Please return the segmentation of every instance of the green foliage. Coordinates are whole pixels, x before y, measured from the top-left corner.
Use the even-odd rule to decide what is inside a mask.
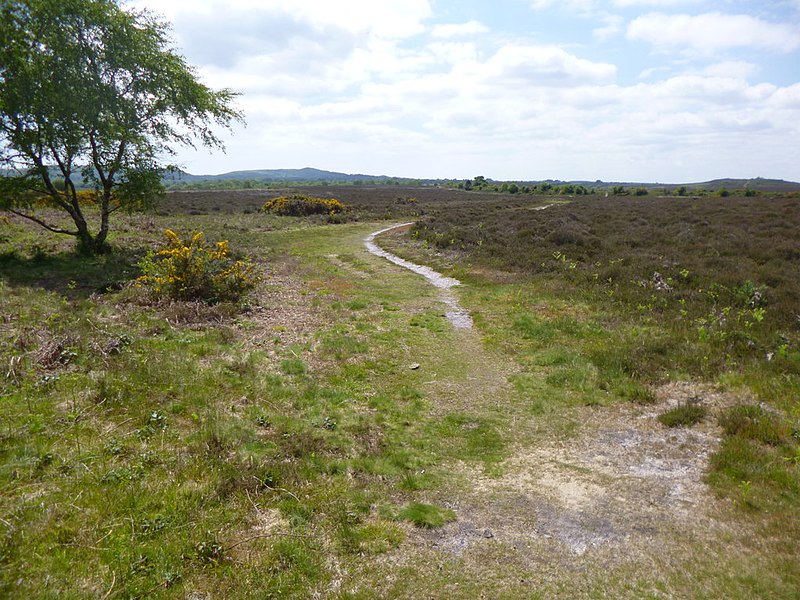
[[[768,412],[758,405],[739,405],[729,409],[719,418],[719,422],[725,433],[730,436],[737,436],[756,441],[763,444],[776,446],[790,442],[792,429],[781,419],[776,415]]]
[[[341,535],[346,549],[353,553],[369,555],[378,555],[391,551],[402,543],[405,539],[405,535],[402,529],[395,523],[380,521],[357,526],[346,525],[342,528]]]
[[[307,370],[306,364],[302,360],[294,358],[295,359],[286,359],[281,362],[281,370],[284,374],[293,375],[304,375]]]
[[[710,480],[721,490],[729,493],[740,507],[750,511],[769,510],[774,516],[775,520],[783,530],[793,527],[797,503],[800,499],[800,438],[795,420],[757,405],[737,405],[726,410],[719,418],[719,423],[725,433],[720,450],[712,457]]]
[[[250,261],[233,258],[227,241],[221,241],[210,247],[204,240],[202,233],[195,233],[189,241],[182,240],[179,235],[170,230],[166,230],[167,241],[159,250],[150,252],[138,263],[143,273],[137,280],[137,284],[146,288],[157,297],[178,300],[200,300],[208,302],[238,302],[254,289],[260,279]]]
[[[616,391],[624,398],[636,404],[643,405],[650,405],[655,404],[657,400],[655,392],[649,387],[632,380],[626,380],[617,386]]]
[[[270,200],[264,203],[262,207],[262,211],[284,216],[332,215],[336,215],[348,211],[351,207],[335,199],[327,199],[310,196],[303,194],[293,194],[288,196],[281,196]]]
[[[684,403],[663,413],[658,416],[658,420],[667,427],[689,427],[703,421],[707,415],[707,410],[704,406],[694,403]]]
[[[428,529],[433,529],[441,527],[448,523],[456,520],[456,515],[454,511],[430,504],[414,502],[408,505],[401,510],[398,514],[399,518],[409,521],[418,527]]]
[[[229,106],[235,94],[227,90],[214,91],[200,83],[189,65],[172,49],[167,26],[148,13],[123,10],[114,0],[10,0],[2,4],[0,23],[3,43],[0,52],[0,130],[3,134],[0,155],[12,169],[0,181],[2,207],[57,233],[74,236],[84,251],[96,254],[105,251],[111,213],[118,208],[133,209],[148,206],[161,191],[162,156],[170,153],[172,144],[190,144],[196,138],[209,147],[222,145],[209,124],[228,125],[240,115]],[[75,227],[67,228],[40,217],[32,199],[45,194],[51,204],[71,220]],[[87,211],[78,198],[78,186],[93,188],[98,196],[95,210]],[[100,222],[94,230],[89,224],[90,215]]]

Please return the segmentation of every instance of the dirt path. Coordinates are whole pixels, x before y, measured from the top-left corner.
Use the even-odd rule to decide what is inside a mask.
[[[417,264],[399,257],[383,249],[375,243],[376,237],[385,233],[403,231],[411,227],[414,222],[396,225],[382,229],[371,234],[365,239],[365,246],[371,254],[384,258],[395,264],[425,277],[432,285],[440,290],[439,298],[447,307],[445,315],[456,329],[470,329],[474,326],[472,319],[468,312],[461,306],[451,288],[461,284],[457,279],[447,277],[426,266]]]
[[[453,476],[452,486],[430,498],[456,511],[458,521],[429,532],[410,529],[411,546],[401,555],[387,559],[425,571],[431,565],[441,565],[442,555],[475,578],[489,578],[513,571],[545,571],[543,589],[570,581],[580,585],[556,596],[579,597],[596,582],[618,571],[633,572],[635,577],[657,580],[656,565],[677,565],[709,560],[714,548],[724,544],[730,557],[746,544],[747,530],[725,519],[726,507],[712,495],[704,482],[709,456],[718,448],[720,432],[712,421],[691,429],[669,429],[657,422],[657,414],[682,401],[699,401],[712,408],[733,403],[711,388],[688,383],[661,388],[656,405],[644,407],[632,404],[565,409],[561,417],[576,424],[569,434],[549,431],[521,409],[508,378],[521,368],[508,358],[487,352],[477,331],[461,331],[437,359],[458,362],[461,367],[440,378],[435,371],[425,389],[434,406],[434,417],[456,411],[483,417],[489,414],[513,413],[508,435],[513,437],[512,450],[497,471],[489,474],[473,463],[456,462],[448,467]],[[407,226],[401,225],[371,234],[367,241],[374,246],[375,235]],[[407,268],[408,261],[389,259]],[[375,252],[371,253],[388,258],[386,251]]]

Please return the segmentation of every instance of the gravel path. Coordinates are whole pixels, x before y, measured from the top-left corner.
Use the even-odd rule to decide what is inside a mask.
[[[473,322],[468,312],[461,306],[452,290],[453,287],[461,285],[457,279],[447,277],[435,271],[429,267],[417,264],[399,257],[382,249],[375,243],[375,239],[378,235],[413,225],[414,222],[396,225],[374,232],[367,237],[364,242],[368,251],[374,255],[384,258],[397,265],[423,276],[433,285],[441,290],[440,299],[447,307],[446,316],[456,329],[469,329],[473,328]]]

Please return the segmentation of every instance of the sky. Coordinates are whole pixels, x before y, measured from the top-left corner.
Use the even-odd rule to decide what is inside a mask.
[[[247,122],[221,134],[227,151],[180,150],[175,160],[193,174],[217,174],[235,170],[313,167],[333,171],[418,178],[471,178],[479,174],[497,180],[587,180],[683,183],[726,177],[764,177],[800,181],[800,0],[291,0],[137,0],[124,6],[151,10],[172,24],[173,42],[207,86],[239,91],[236,103]]]

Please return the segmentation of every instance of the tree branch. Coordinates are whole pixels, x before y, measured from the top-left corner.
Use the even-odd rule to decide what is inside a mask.
[[[13,214],[31,221],[54,233],[76,236],[80,234],[76,231],[69,231],[53,226],[48,225],[46,222],[32,215],[21,212],[14,209],[7,209]]]

